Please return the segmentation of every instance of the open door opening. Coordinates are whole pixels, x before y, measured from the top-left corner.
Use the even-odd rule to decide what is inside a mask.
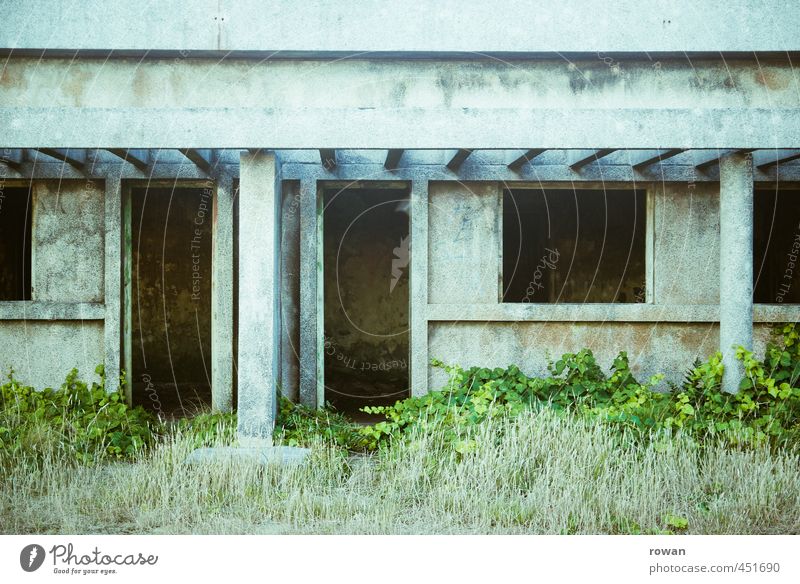
[[[191,415],[211,404],[211,293],[213,188],[178,188],[131,188],[126,221],[130,222],[126,255],[130,264],[130,280],[126,294],[130,304],[129,360],[132,401],[166,417]]]
[[[352,415],[364,406],[392,404],[409,396],[409,249],[410,245],[409,190],[405,185],[380,188],[358,186],[324,191],[323,232],[324,323],[325,337],[324,363],[325,401],[337,409]]]

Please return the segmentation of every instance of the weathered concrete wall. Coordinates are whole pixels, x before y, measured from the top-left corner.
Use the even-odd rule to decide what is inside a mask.
[[[428,300],[430,304],[468,304],[497,303],[499,298],[498,284],[502,238],[499,229],[500,206],[501,202],[499,185],[495,183],[467,183],[444,182],[431,183],[429,193],[429,237]]]
[[[34,184],[32,242],[32,299],[42,301],[77,302],[103,302],[103,261],[104,246],[103,223],[103,189],[101,183],[86,181],[67,181],[59,183],[55,181],[41,181]]]
[[[0,370],[4,375],[13,367],[17,379],[38,389],[49,387],[58,387],[72,368],[78,368],[81,380],[89,381],[100,381],[93,370],[103,362],[103,321],[0,321]]]
[[[654,303],[659,304],[719,304],[719,185],[691,184],[667,184],[654,186]]]
[[[73,303],[103,301],[104,238],[103,233],[103,190],[101,182],[78,181],[37,181],[33,183],[31,244],[32,300],[42,302]],[[88,381],[98,379],[93,370],[104,360],[102,321],[55,320],[37,320],[39,312],[33,305],[25,315],[26,320],[0,321],[0,370],[14,369],[17,378],[37,388],[58,387],[72,368],[77,367],[82,378]]]
[[[640,381],[644,381],[650,376],[662,372],[666,377],[660,388],[667,389],[666,381],[680,383],[686,371],[696,359],[704,360],[719,349],[719,326],[715,323],[569,323],[506,323],[461,322],[457,323],[432,323],[429,327],[429,350],[431,356],[465,367],[475,366],[500,367],[516,364],[528,375],[547,375],[547,359],[557,359],[564,353],[588,348],[593,351],[599,365],[608,372],[615,356],[621,351],[627,351],[632,370]],[[757,324],[754,328],[754,350],[757,355],[762,355],[773,330],[770,324]],[[447,381],[443,370],[430,368],[429,384],[432,389],[441,388]]]

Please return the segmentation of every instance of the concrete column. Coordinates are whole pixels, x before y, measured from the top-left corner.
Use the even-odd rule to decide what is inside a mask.
[[[288,186],[288,191],[284,193],[282,204],[281,285],[282,316],[281,373],[281,394],[294,402],[299,402],[299,365],[300,343],[299,320],[300,274],[300,194],[299,183],[295,182]]]
[[[300,188],[300,355],[300,400],[302,404],[311,407],[321,406],[324,398],[324,360],[324,327],[323,323],[321,274],[322,266],[321,250],[322,240],[322,220],[320,202],[318,198],[316,180],[302,180]]]
[[[428,303],[428,212],[429,201],[428,181],[413,181],[411,191],[410,304],[410,376],[411,394],[415,396],[424,395],[428,390],[428,325],[426,312]]]
[[[742,364],[735,359],[736,346],[741,346],[751,350],[753,339],[753,169],[752,155],[736,153],[722,157],[720,161],[720,347],[725,368],[722,384],[724,391],[737,393],[743,373]]]
[[[123,259],[122,204],[121,177],[117,174],[109,174],[105,179],[104,208],[104,301],[105,308],[104,331],[104,352],[105,388],[108,393],[112,393],[120,389],[122,323],[122,281]],[[128,380],[131,372],[127,370]]]
[[[232,176],[221,174],[217,180],[217,187],[214,202],[213,228],[212,288],[211,299],[212,321],[212,406],[215,411],[231,412],[233,399],[233,327],[233,280],[234,276],[233,253],[234,244],[233,223],[234,182]]]
[[[241,446],[250,447],[271,446],[276,412],[276,389],[279,381],[280,335],[280,173],[278,161],[274,153],[265,152],[256,154],[242,153],[240,159],[239,221],[238,387],[238,438]]]

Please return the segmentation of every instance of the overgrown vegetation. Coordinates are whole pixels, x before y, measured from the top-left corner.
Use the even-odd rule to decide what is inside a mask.
[[[667,436],[680,432],[702,442],[712,440],[734,445],[758,445],[767,443],[774,447],[795,446],[800,438],[800,388],[796,387],[800,371],[800,336],[794,324],[782,326],[777,342],[769,343],[764,360],[757,360],[751,352],[739,349],[736,357],[744,363],[745,375],[738,393],[730,394],[721,390],[723,367],[719,353],[704,363],[697,362],[687,373],[683,384],[666,393],[653,391],[664,376],[657,375],[643,383],[636,380],[630,370],[627,354],[622,351],[613,362],[610,375],[606,375],[588,348],[549,363],[549,377],[528,377],[516,366],[492,369],[475,367],[466,370],[437,361],[433,364],[448,372],[449,384],[441,390],[401,401],[392,406],[364,408],[367,412],[385,415],[387,420],[361,430],[372,448],[381,446],[417,428],[442,430],[460,452],[474,447],[474,440],[465,437],[465,430],[491,419],[517,416],[524,411],[548,408],[597,419],[647,437]]]
[[[234,533],[266,532],[349,533],[797,533],[800,529],[800,337],[794,325],[785,325],[760,361],[744,349],[737,352],[746,372],[738,395],[721,392],[722,363],[719,354],[691,366],[682,383],[666,392],[660,375],[640,383],[631,372],[626,354],[621,352],[606,374],[588,349],[565,355],[550,364],[547,377],[528,377],[517,367],[464,369],[437,362],[450,376],[443,389],[367,412],[383,414],[387,420],[364,427],[335,412],[305,408],[281,398],[275,438],[284,444],[312,448],[310,464],[289,467],[215,463],[187,465],[184,460],[195,447],[235,444],[236,414],[203,413],[191,419],[164,423],[142,409],[127,406],[121,394],[106,394],[103,382],[86,385],[73,370],[60,388],[38,392],[10,377],[0,388],[0,526],[1,532]]]

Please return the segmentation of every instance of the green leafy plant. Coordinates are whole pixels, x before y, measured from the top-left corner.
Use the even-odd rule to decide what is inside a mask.
[[[293,446],[309,446],[319,440],[349,450],[355,451],[364,450],[366,442],[359,431],[360,426],[350,420],[345,416],[330,409],[315,409],[296,404],[281,395],[279,402],[278,418],[276,422],[275,435],[277,440],[286,445]]]
[[[103,367],[98,365],[96,372],[101,378],[100,383],[87,384],[79,379],[77,370],[72,369],[59,389],[49,388],[39,391],[16,380],[10,371],[7,383],[0,386],[0,452],[5,457],[21,454],[41,455],[50,450],[65,450],[78,462],[89,463],[105,458],[130,458],[154,441],[159,424],[153,416],[140,407],[132,408],[126,404],[124,396],[121,392],[106,393]]]

